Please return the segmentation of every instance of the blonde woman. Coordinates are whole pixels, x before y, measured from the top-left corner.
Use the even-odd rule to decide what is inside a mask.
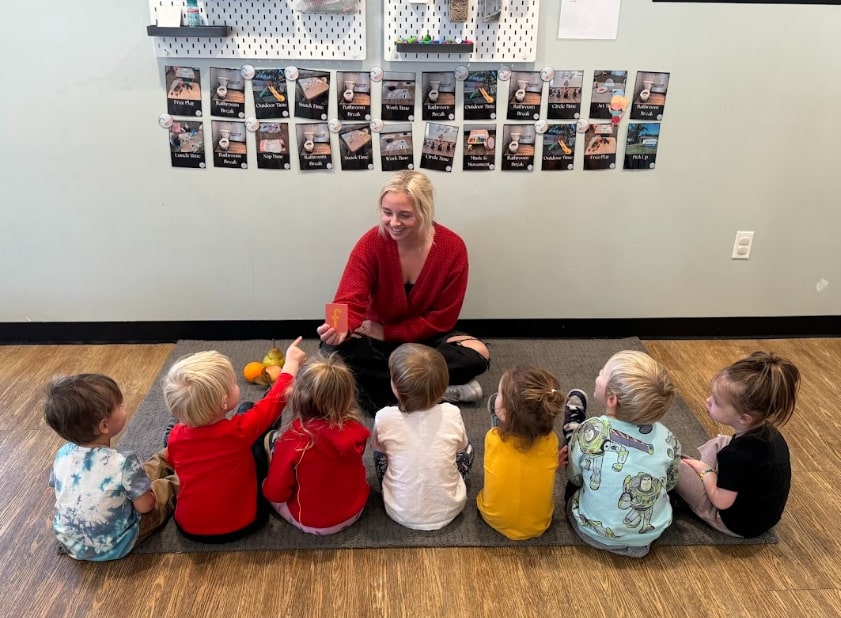
[[[355,373],[362,407],[370,413],[394,401],[389,382],[388,357],[401,343],[420,343],[437,349],[445,357],[450,377],[450,385],[444,396],[447,401],[475,402],[482,398],[482,388],[474,378],[488,369],[489,351],[482,341],[465,333],[454,330],[464,301],[468,278],[468,257],[464,242],[457,234],[434,221],[433,187],[427,176],[417,171],[404,171],[394,175],[381,191],[379,201],[380,224],[372,228],[359,240],[350,255],[333,302],[348,305],[348,332],[339,332],[326,322],[316,329],[323,345],[338,352]]]

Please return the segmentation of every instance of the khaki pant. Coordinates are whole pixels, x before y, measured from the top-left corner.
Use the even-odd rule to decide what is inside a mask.
[[[707,494],[702,481],[695,469],[685,462],[681,460],[676,490],[678,494],[698,517],[715,529],[727,535],[734,536],[739,536],[728,529],[721,519],[719,511],[711,502]],[[717,469],[718,452],[730,443],[732,437],[720,434],[697,448],[701,459],[709,468]]]
[[[155,507],[149,512],[141,515],[139,535],[135,544],[137,546],[159,528],[165,524],[174,511],[176,498],[179,488],[179,481],[172,468],[166,460],[166,448],[151,457],[143,466],[147,474],[152,481],[151,489],[156,499]]]

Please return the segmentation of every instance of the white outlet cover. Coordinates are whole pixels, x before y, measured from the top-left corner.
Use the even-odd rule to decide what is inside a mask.
[[[755,231],[737,231],[731,256],[731,259],[746,260],[750,258]]]

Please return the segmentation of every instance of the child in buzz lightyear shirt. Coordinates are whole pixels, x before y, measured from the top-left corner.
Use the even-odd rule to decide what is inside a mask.
[[[672,522],[672,510],[667,492],[676,485],[681,453],[680,444],[670,431],[659,421],[675,399],[675,391],[666,369],[645,353],[624,350],[611,357],[600,372],[595,383],[595,397],[607,407],[605,415],[584,420],[586,400],[571,408],[568,403],[564,430],[571,429],[570,420],[579,421],[569,440],[567,473],[571,487],[567,492],[567,514],[576,533],[589,545],[621,555],[641,557],[647,554],[652,544]],[[570,419],[571,412],[580,414],[578,418]]]

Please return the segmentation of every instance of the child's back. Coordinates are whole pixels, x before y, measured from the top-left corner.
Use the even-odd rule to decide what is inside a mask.
[[[402,344],[389,356],[389,366],[392,388],[399,405],[384,408],[377,413],[372,434],[372,445],[378,477],[381,481],[386,511],[392,519],[409,528],[421,530],[439,529],[450,523],[465,507],[467,492],[465,478],[473,463],[473,449],[469,443],[460,410],[452,404],[440,402],[450,381],[446,361],[436,349],[420,344]]]
[[[328,358],[308,364],[298,374],[289,405],[295,416],[293,423],[274,443],[268,475],[263,485],[263,494],[282,517],[303,531],[315,534],[330,534],[340,531],[355,522],[361,514],[370,493],[365,467],[362,458],[370,432],[360,421],[357,402],[354,376],[336,354]]]
[[[457,456],[468,444],[460,410],[451,403],[439,403],[427,409],[404,413],[396,406],[385,407],[376,414],[371,448],[386,455],[388,463],[382,482],[383,498],[388,515],[397,522],[409,528],[420,530],[434,530],[447,526],[463,509],[466,502],[466,485],[456,465]]]
[[[181,532],[198,541],[221,542],[234,539],[265,523],[268,516],[268,505],[261,504],[258,483],[258,451],[262,450],[261,438],[280,417],[286,402],[286,392],[306,355],[297,347],[300,338],[288,348],[283,371],[266,396],[243,413],[227,418],[228,413],[238,406],[240,392],[230,360],[216,352],[202,352],[182,358],[168,372],[164,385],[165,400],[179,423],[173,427],[168,439],[169,458],[181,482],[181,486],[174,517]],[[265,467],[260,472],[265,476]]]
[[[676,481],[674,470],[680,454],[672,433],[661,423],[638,425],[607,416],[589,418],[577,429],[570,445],[568,476],[572,483],[582,487],[572,499],[571,511],[577,529],[598,542],[610,545],[615,543],[634,547],[649,546],[672,522],[672,509],[666,492],[673,487]]]
[[[178,482],[166,460],[166,450],[159,452],[143,465],[133,453],[122,453],[111,447],[111,440],[122,431],[127,419],[122,393],[113,379],[98,373],[55,378],[49,386],[44,414],[46,423],[68,442],[60,448],[55,457],[48,484],[55,489],[55,510],[53,528],[60,546],[72,557],[79,560],[102,561],[122,558],[166,521],[172,513]]]
[[[504,373],[500,381],[498,391],[489,402],[489,409],[498,420],[498,426],[489,430],[485,437],[484,466],[484,486],[477,497],[477,507],[486,523],[508,538],[522,540],[539,536],[544,533],[551,523],[554,510],[554,489],[556,472],[559,464],[558,439],[553,429],[554,419],[562,409],[564,398],[556,378],[546,371],[538,368],[514,368]]]
[[[541,437],[526,451],[522,451],[512,444],[501,439],[498,429],[494,428],[486,434],[484,459],[485,473],[485,483],[477,498],[477,506],[483,519],[493,528],[512,540],[523,540],[539,536],[544,533],[551,523],[554,510],[553,494],[558,461],[558,439],[554,433]]]
[[[571,484],[581,487],[567,500],[567,511],[571,524],[582,539],[589,544],[618,554],[639,557],[646,555],[652,542],[672,523],[672,510],[667,492],[676,485],[681,453],[680,443],[659,420],[675,400],[675,391],[666,369],[645,353],[625,350],[613,355],[601,370],[595,384],[595,398],[605,404],[606,415],[588,419],[576,428],[570,440],[567,474]]]
[[[90,448],[67,442],[56,454],[50,477],[50,485],[55,488],[56,498],[53,526],[57,539],[73,558],[80,560],[103,561],[121,558],[129,553],[134,546],[139,532],[140,515],[131,502],[150,490],[151,482],[135,454],[125,455],[112,448],[102,447]]]
[[[170,460],[182,484],[175,510],[175,520],[181,529],[191,535],[223,535],[243,529],[254,522],[257,515],[257,475],[251,446],[279,416],[285,404],[285,399],[279,398],[292,378],[280,377],[269,396],[245,414],[236,415],[207,426],[191,427],[180,423],[174,427],[169,437],[168,448]]]
[[[370,490],[362,457],[370,433],[365,426],[354,420],[347,421],[342,427],[331,426],[325,419],[312,419],[304,422],[297,418],[290,428],[276,441],[267,479],[263,485],[264,496],[272,503],[285,503],[293,517],[305,527],[317,529],[328,528],[350,519],[365,507]]]

